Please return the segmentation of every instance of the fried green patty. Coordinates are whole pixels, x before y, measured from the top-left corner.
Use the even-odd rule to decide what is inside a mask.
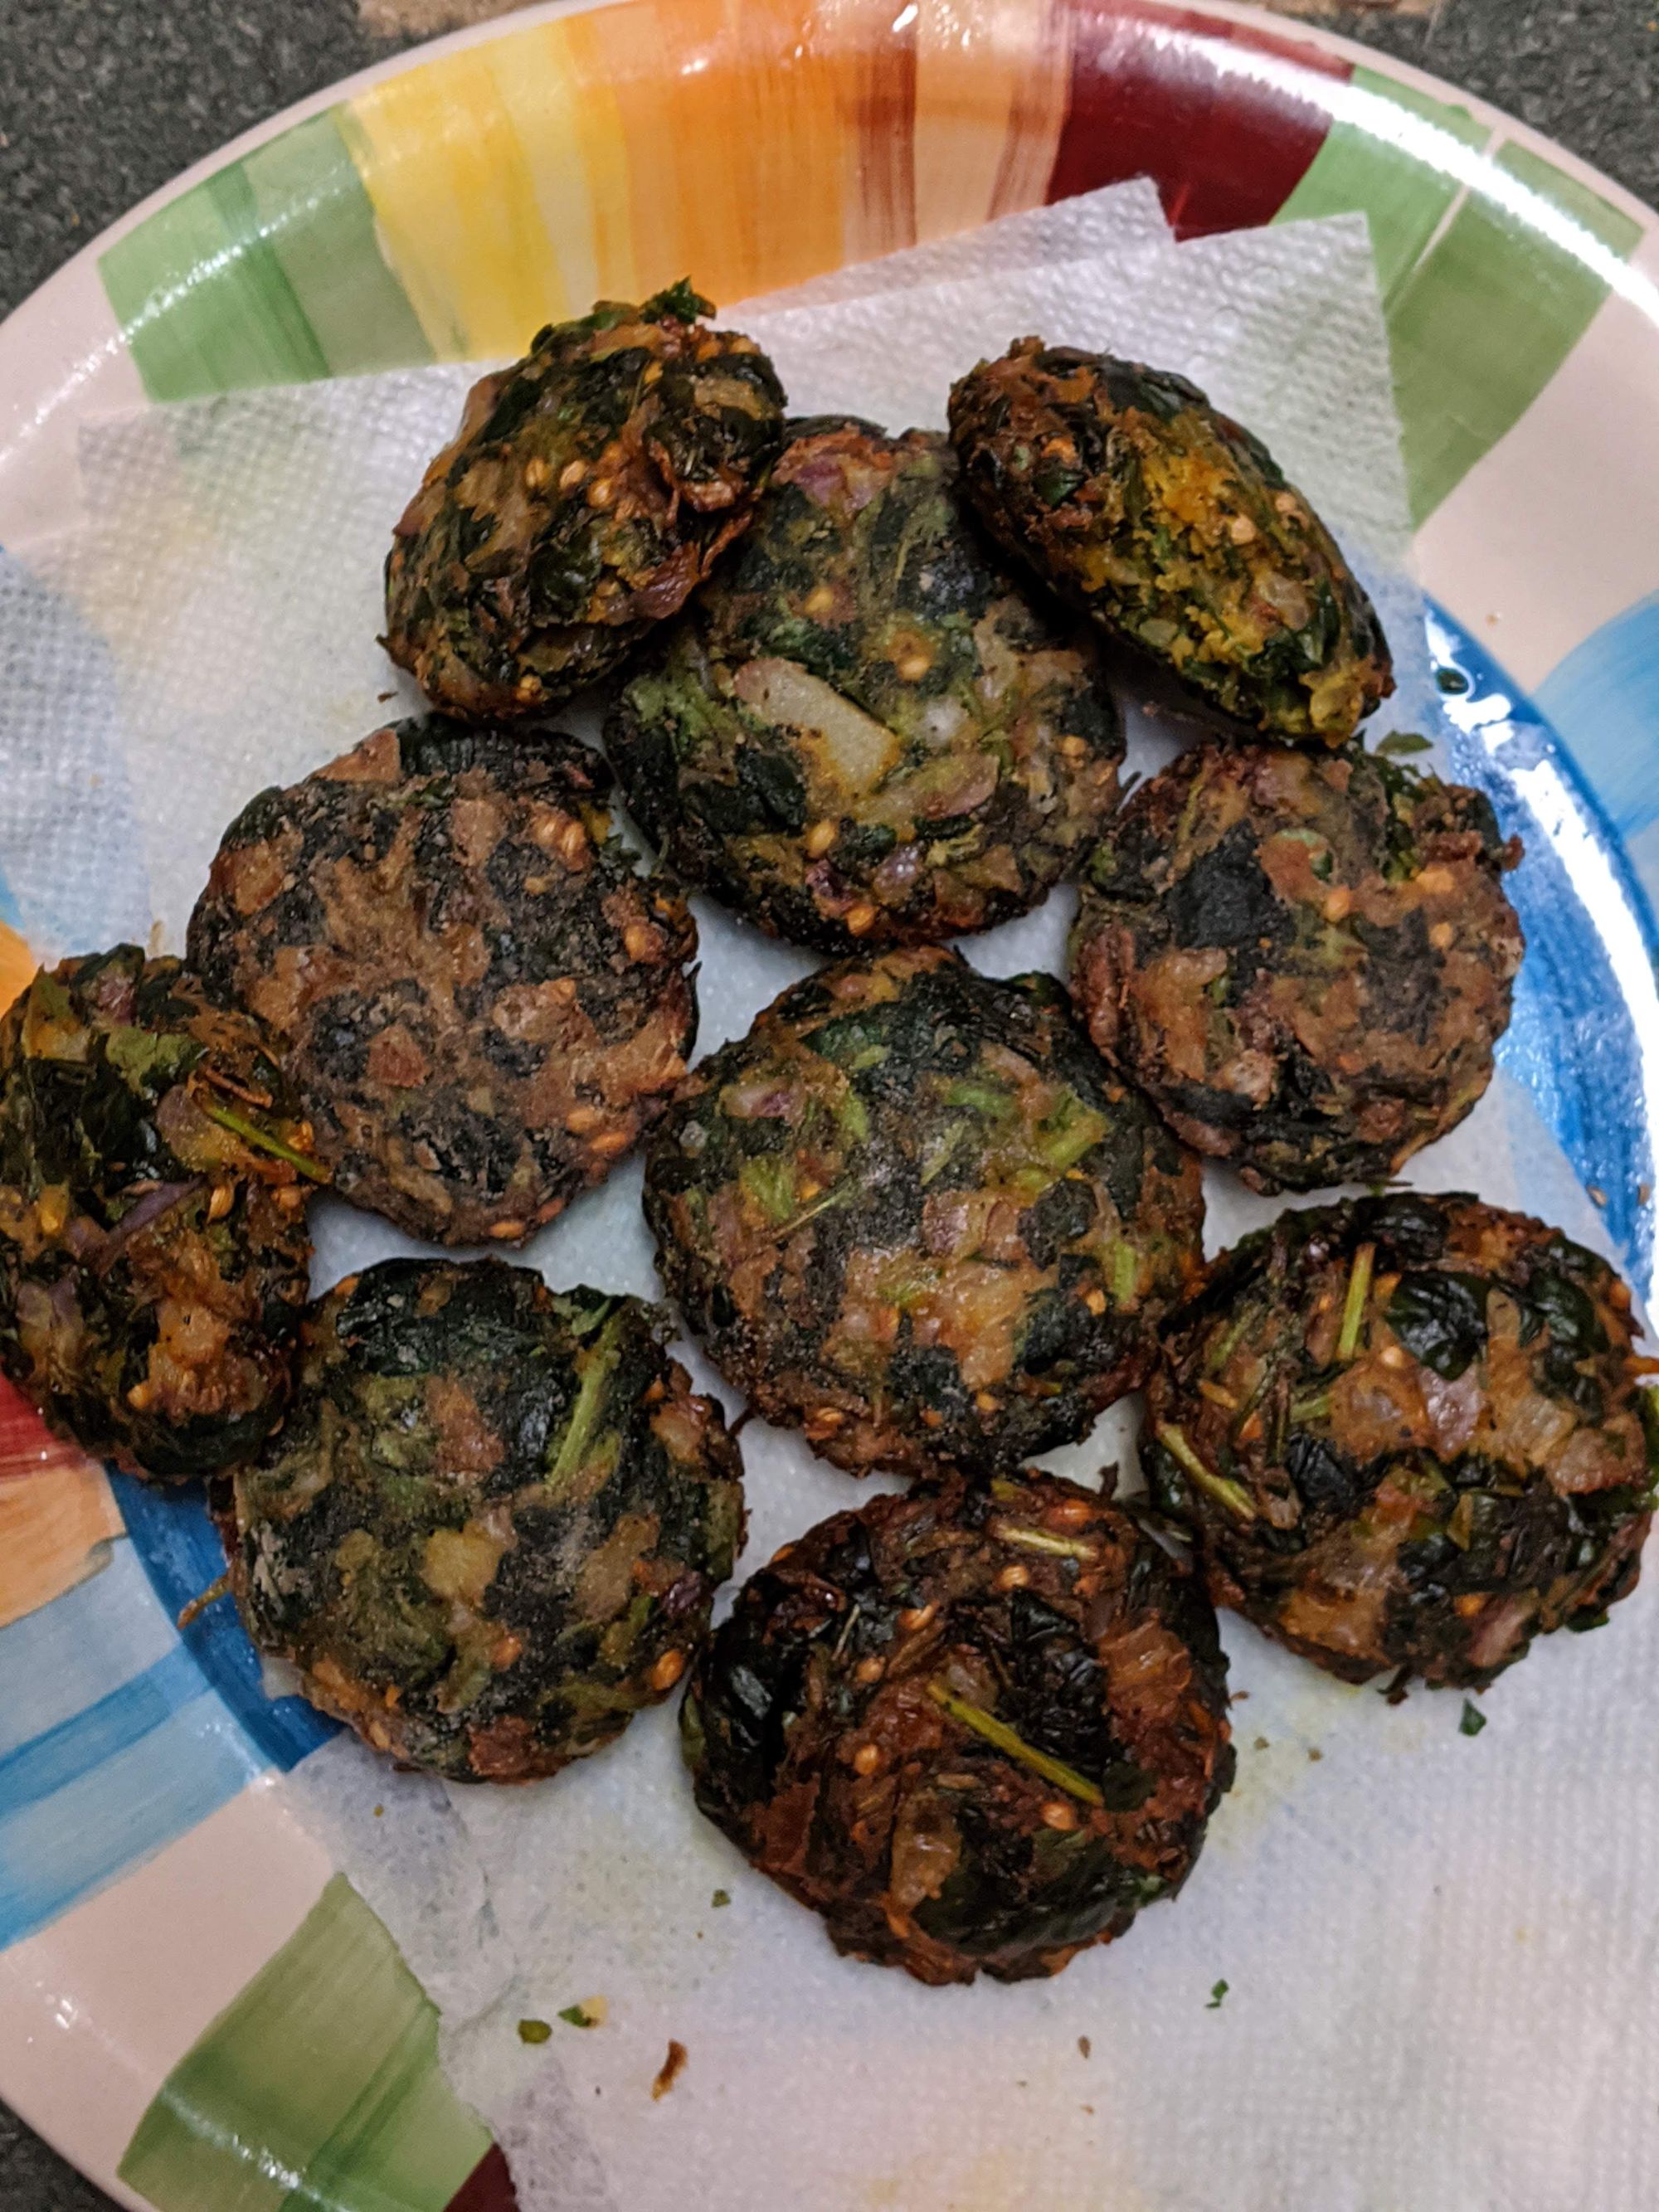
[[[828,951],[935,940],[1024,913],[1068,871],[1114,805],[1123,732],[1086,641],[1066,635],[1024,594],[957,507],[956,458],[943,436],[915,429],[893,438],[859,422],[817,420],[793,429],[744,543],[664,636],[622,694],[607,727],[607,744],[635,816],[678,869],[776,933]]]
[[[1605,1261],[1539,1222],[1464,1197],[1401,1194],[1291,1213],[1218,1260],[1202,1291],[1165,1331],[1166,1363],[1150,1381],[1141,1455],[1156,1498],[1194,1530],[1212,1597],[1344,1680],[1405,1668],[1435,1684],[1481,1686],[1523,1655],[1536,1632],[1595,1626],[1635,1584],[1651,1512],[1653,1399],[1638,1387],[1630,1292]]]
[[[288,1397],[292,1335],[307,1297],[310,1244],[303,1216],[307,1181],[323,1175],[268,1040],[248,1018],[217,1010],[176,959],[147,960],[139,947],[125,945],[43,969],[0,1021],[0,1364],[55,1428],[133,1473],[170,1480],[207,1473],[258,1446]]]
[[[750,1580],[696,1667],[681,1720],[698,1804],[759,1869],[823,1917],[836,1948],[937,1984],[1053,1975],[1081,1949],[1124,1933],[1142,1905],[1178,1891],[1199,1854],[1207,1820],[1233,1778],[1224,1675],[1214,1617],[1196,1582],[1104,1498],[1051,1477],[882,1498],[819,1524]]]
[[[1265,1192],[1389,1179],[1412,1154],[1456,1127],[1488,1086],[1524,942],[1499,877],[1521,857],[1518,840],[1504,844],[1485,796],[1354,750],[1322,757],[1272,746],[1191,749],[1135,793],[1090,858],[1072,951],[1073,994],[1097,1046],[1148,1092],[1188,1144],[1236,1164],[1247,1182]]]
[[[1103,628],[1166,667],[1217,709],[1286,741],[1341,744],[1394,686],[1389,650],[1373,608],[1327,528],[1259,441],[1179,375],[1030,337],[961,378],[952,391],[949,418],[967,493],[992,537]]]
[[[749,520],[754,499],[781,441],[782,393],[770,364],[750,339],[702,323],[711,306],[683,282],[639,305],[600,301],[588,316],[541,330],[525,360],[482,380],[470,393],[457,439],[437,455],[396,529],[386,571],[386,648],[438,705],[470,717],[536,714],[615,669],[655,624],[676,611]]]
[[[719,1367],[768,1419],[801,1428],[814,1449],[847,1469],[927,1474],[942,1461],[987,1473],[1083,1435],[1100,1411],[1144,1377],[1161,1316],[1195,1277],[1203,1210],[1198,1166],[1142,1099],[1102,1064],[1048,977],[994,981],[937,947],[831,966],[782,994],[749,1032],[694,1068],[647,1148],[645,1201],[665,1281]]]
[[[189,929],[190,959],[218,998],[249,1008],[278,1036],[337,1193],[416,1235],[445,1243],[522,1240],[608,1173],[661,1110],[695,1036],[695,927],[677,888],[635,873],[635,853],[614,833],[606,804],[610,774],[596,753],[559,733],[472,728],[441,718],[388,726],[295,787],[261,793],[227,830]]]
[[[713,1592],[732,1570],[744,1522],[739,1455],[716,1407],[665,1353],[666,1318],[641,1300],[583,1289],[554,1293],[535,1273],[501,1263],[398,1260],[347,1279],[313,1306],[305,1322],[294,1412],[258,1463],[238,1469],[227,1534],[234,1589],[248,1632],[261,1650],[294,1665],[312,1702],[349,1723],[377,1750],[457,1781],[509,1781],[549,1775],[611,1741],[637,1711],[667,1696],[707,1629]]]

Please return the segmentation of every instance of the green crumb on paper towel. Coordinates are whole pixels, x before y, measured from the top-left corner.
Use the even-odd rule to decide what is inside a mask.
[[[604,2024],[608,2014],[607,2001],[602,1997],[592,1997],[576,2002],[561,2010],[558,2016],[561,2021],[575,2027],[586,2029],[597,2027]]]
[[[517,2031],[520,2040],[527,2045],[539,2045],[548,2041],[553,2030],[548,2021],[536,2018],[524,2018],[518,2022]]]
[[[1395,758],[1419,754],[1431,750],[1431,740],[1418,733],[1397,731],[1387,736],[1374,748],[1376,753],[1383,757]]]
[[[1472,1737],[1479,1735],[1487,1723],[1487,1717],[1480,1711],[1468,1699],[1464,1698],[1459,1725],[1461,1735]]]
[[[718,1888],[713,1893],[711,1904],[714,1908],[727,1907],[731,1902],[730,1893],[723,1888]]]
[[[1206,2009],[1217,2009],[1220,2008],[1229,1990],[1230,1984],[1224,1979],[1219,1979],[1213,1984]]]

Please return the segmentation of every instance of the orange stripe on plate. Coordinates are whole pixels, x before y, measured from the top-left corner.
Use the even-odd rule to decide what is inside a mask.
[[[1005,137],[1003,155],[989,211],[992,218],[1042,204],[1069,107],[1073,54],[1073,21],[1070,10],[1057,0],[1048,0],[1048,5],[1034,9],[1030,64],[1017,87]]]
[[[917,235],[925,240],[975,227],[998,214],[1040,201],[1058,143],[1069,86],[1069,47],[1053,0],[917,0],[917,83],[915,99],[915,198]],[[1028,147],[1016,142],[1036,126],[1036,137]]]
[[[0,922],[0,1010],[9,1006],[29,984],[39,963],[22,936],[9,927]]]
[[[569,25],[586,82],[608,84],[617,102],[625,149],[633,246],[641,293],[685,275],[720,302],[785,285],[839,264],[844,256],[843,198],[850,181],[844,149],[851,122],[843,97],[845,64],[813,42],[801,0],[640,0],[580,17]]]

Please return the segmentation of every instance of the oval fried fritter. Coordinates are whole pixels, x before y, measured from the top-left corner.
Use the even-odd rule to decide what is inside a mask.
[[[288,1398],[293,1333],[306,1300],[311,1247],[303,1215],[307,1180],[323,1176],[271,1047],[250,1019],[215,1008],[177,959],[147,960],[139,947],[124,945],[42,970],[0,1020],[0,1364],[54,1428],[132,1473],[168,1481],[208,1473],[258,1447]]]
[[[768,1419],[801,1428],[815,1450],[854,1474],[881,1468],[925,1476],[945,1462],[988,1473],[1085,1434],[1100,1411],[1144,1378],[1160,1317],[1196,1277],[1203,1208],[1198,1163],[1096,1055],[1050,978],[990,981],[946,949],[917,949],[825,969],[781,994],[751,1028],[692,1070],[647,1150],[645,1201],[664,1280],[718,1366]]]
[[[1524,1654],[1534,1633],[1594,1625],[1635,1585],[1651,1512],[1655,1402],[1638,1385],[1630,1292],[1605,1261],[1539,1222],[1460,1196],[1402,1194],[1286,1214],[1215,1262],[1203,1291],[1164,1332],[1166,1362],[1150,1381],[1141,1458],[1156,1499],[1194,1529],[1212,1597],[1343,1680],[1406,1668],[1433,1684],[1480,1686]]]
[[[1189,750],[1133,795],[1090,858],[1072,951],[1073,994],[1098,1047],[1148,1092],[1186,1143],[1235,1163],[1247,1183],[1265,1192],[1389,1179],[1411,1155],[1456,1126],[1486,1089],[1523,949],[1522,930],[1499,879],[1520,858],[1519,840],[1503,843],[1486,797],[1355,750],[1321,757],[1272,746]]]
[[[740,1455],[713,1401],[692,1393],[684,1370],[665,1354],[666,1316],[641,1301],[581,1288],[554,1293],[534,1272],[501,1263],[393,1260],[346,1279],[315,1304],[304,1324],[294,1411],[258,1463],[237,1469],[225,1526],[233,1587],[247,1632],[259,1648],[296,1668],[307,1697],[396,1759],[462,1782],[544,1777],[612,1741],[637,1711],[667,1696],[708,1628],[713,1591],[730,1573],[744,1528]]]
[[[389,726],[296,786],[260,793],[228,830],[189,927],[189,958],[217,997],[250,1008],[280,1038],[337,1193],[414,1234],[446,1243],[522,1240],[609,1171],[664,1107],[695,1036],[695,925],[674,886],[638,875],[605,811],[610,773],[592,751],[559,733],[472,729],[442,720]]]
[[[994,560],[956,500],[956,458],[943,436],[915,429],[892,438],[860,422],[816,419],[793,430],[743,547],[693,601],[622,693],[607,726],[607,745],[635,817],[678,868],[775,933],[827,951],[933,941],[1025,913],[1068,871],[1114,806],[1123,732],[1111,698],[1098,686],[1091,641],[1065,635]]]
[[[967,492],[989,532],[1072,605],[1163,665],[1222,712],[1283,740],[1341,744],[1394,687],[1389,649],[1372,606],[1324,525],[1255,437],[1218,410],[1182,376],[1030,337],[960,379],[951,392],[949,418]]]
[[[1200,1853],[1207,1820],[1233,1778],[1223,1656],[1212,1613],[1195,1581],[1107,1500],[1060,1480],[1034,1476],[974,1492],[957,1486],[882,1498],[819,1524],[750,1578],[699,1662],[681,1716],[698,1806],[762,1871],[821,1916],[838,1951],[906,1970],[925,1983],[971,1982],[981,1968],[1004,1982],[1056,1973],[1080,1950],[1123,1934],[1143,1904],[1178,1891]]]
[[[541,330],[524,360],[478,382],[469,396],[457,439],[436,456],[396,530],[386,569],[386,649],[438,705],[474,718],[536,714],[617,668],[654,624],[675,611],[749,520],[753,501],[781,441],[782,392],[769,362],[749,338],[698,321],[714,309],[684,281],[640,305],[601,301],[588,316]]]

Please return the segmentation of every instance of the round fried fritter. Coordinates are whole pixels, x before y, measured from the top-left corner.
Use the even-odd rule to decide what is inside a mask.
[[[981,1474],[1082,1437],[1102,1409],[1144,1379],[1160,1318],[1197,1276],[1203,1206],[1198,1163],[1096,1055],[1049,977],[990,981],[944,948],[899,951],[825,969],[782,994],[751,1028],[692,1070],[647,1150],[645,1201],[665,1281],[717,1364],[766,1419],[802,1429],[813,1449],[853,1474],[881,1468],[925,1476],[946,1462]]]
[[[1073,990],[1096,1043],[1150,1094],[1185,1142],[1236,1164],[1247,1183],[1265,1192],[1389,1179],[1413,1152],[1454,1128],[1487,1088],[1524,945],[1519,921],[1500,887],[1500,873],[1520,859],[1519,840],[1502,842],[1486,798],[1354,750],[1320,757],[1273,746],[1192,749],[1135,793],[1090,859],[1073,949]]]
[[[1073,605],[1166,668],[1223,713],[1290,742],[1343,743],[1394,687],[1389,649],[1373,608],[1328,531],[1255,437],[1218,411],[1183,377],[1029,337],[957,380],[949,416],[967,491],[990,533]]]
[[[324,1175],[270,1046],[249,1018],[215,1008],[177,959],[147,960],[139,947],[126,945],[43,969],[0,1020],[0,1364],[54,1428],[135,1474],[168,1481],[208,1473],[259,1446],[288,1396],[294,1330],[306,1300],[311,1247],[303,1216],[307,1183]]]
[[[633,851],[612,834],[605,802],[610,775],[596,754],[561,734],[470,728],[441,719],[388,726],[296,786],[260,793],[228,830],[189,928],[189,957],[216,996],[252,1010],[280,1038],[337,1193],[416,1235],[446,1243],[522,1240],[609,1171],[662,1109],[695,1036],[695,926],[676,888],[635,873]]]
[[[666,1316],[642,1301],[581,1288],[554,1293],[534,1272],[501,1263],[395,1260],[346,1279],[316,1304],[305,1320],[293,1413],[257,1463],[237,1469],[225,1526],[233,1587],[246,1630],[258,1648],[294,1665],[312,1702],[350,1724],[376,1749],[456,1781],[520,1780],[549,1775],[614,1740],[636,1711],[666,1697],[707,1629],[713,1592],[732,1568],[744,1522],[740,1456],[714,1401],[691,1392],[684,1370],[665,1354]]]
[[[1099,686],[1090,640],[1068,640],[995,562],[956,501],[956,458],[943,436],[915,429],[893,438],[855,421],[796,424],[740,551],[693,601],[622,694],[607,726],[607,744],[635,816],[675,866],[775,933],[830,952],[928,941],[988,927],[1028,910],[1069,870],[1112,810],[1125,741],[1115,706]]]
[[[1212,1596],[1345,1680],[1406,1668],[1433,1684],[1480,1686],[1523,1655],[1535,1632],[1593,1626],[1635,1585],[1650,1516],[1654,1400],[1638,1388],[1630,1291],[1603,1261],[1538,1222],[1462,1196],[1401,1194],[1286,1214],[1217,1261],[1204,1289],[1165,1331],[1166,1363],[1150,1382],[1141,1456],[1156,1498],[1195,1529]]]
[[[541,330],[525,360],[482,380],[470,392],[457,438],[434,458],[396,530],[386,569],[386,649],[437,704],[471,717],[509,716],[542,712],[617,667],[653,624],[676,611],[749,520],[754,499],[781,441],[782,392],[770,364],[750,338],[699,323],[713,308],[684,281],[640,305],[601,301],[586,317]]]
[[[697,1665],[681,1716],[698,1806],[764,1874],[823,1917],[837,1950],[906,1970],[925,1983],[971,1982],[981,1968],[1004,1982],[1056,1973],[1080,1950],[1123,1934],[1143,1904],[1178,1891],[1200,1853],[1208,1817],[1233,1779],[1225,1677],[1214,1616],[1195,1580],[1106,1499],[1058,1479],[1036,1477],[882,1498],[819,1524],[747,1582]]]

